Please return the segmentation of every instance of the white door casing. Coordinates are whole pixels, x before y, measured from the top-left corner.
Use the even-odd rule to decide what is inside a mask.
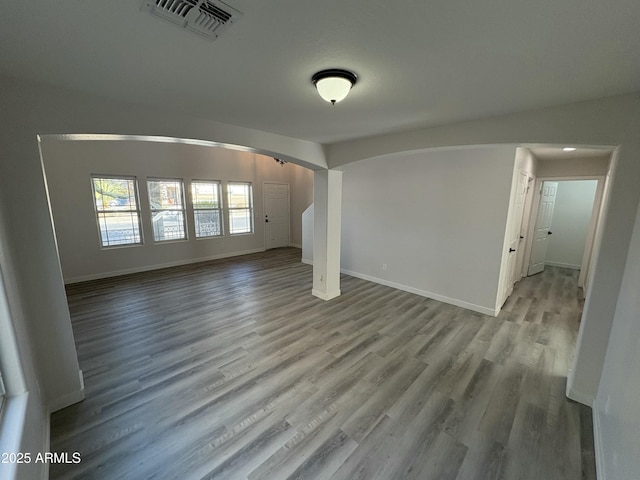
[[[539,206],[535,224],[534,235],[529,266],[528,275],[532,275],[542,272],[545,266],[549,237],[551,234],[551,225],[558,186],[558,182],[546,181],[542,183]]]
[[[287,246],[289,245],[289,185],[276,183],[263,183],[263,189],[265,233],[265,249],[269,249]]]

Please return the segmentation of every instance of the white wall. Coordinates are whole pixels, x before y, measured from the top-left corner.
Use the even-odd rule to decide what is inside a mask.
[[[303,240],[303,213],[312,205],[313,199],[313,179],[314,171],[303,168],[295,168],[290,171],[290,176],[292,188],[290,203],[291,217],[291,234],[290,245],[302,248]]]
[[[639,288],[640,284],[640,207],[635,218],[635,226],[627,259],[625,272],[618,299],[602,375],[594,407],[594,420],[598,466],[598,479],[603,480],[637,480],[640,470],[640,410],[637,403],[640,398],[640,302]]]
[[[512,146],[436,150],[377,158],[343,166],[342,270],[346,272],[488,314],[494,313],[516,147]]]
[[[597,180],[584,180],[580,181],[558,181],[558,187],[552,220],[551,230],[553,233],[549,238],[546,264],[575,269],[581,268],[589,227],[591,221],[597,184]]]
[[[588,176],[604,176],[608,174],[610,161],[610,155],[590,158],[577,158],[557,160],[543,159],[537,159],[537,176],[542,178],[547,177]]]
[[[289,183],[291,202],[291,239],[301,239],[301,210],[307,207],[312,190],[311,174],[302,173],[307,169],[290,163],[280,166],[272,158],[252,153],[215,147],[173,143],[138,141],[62,141],[54,137],[44,136],[41,143],[48,187],[63,275],[67,283],[131,272],[264,250],[265,245],[263,216],[263,182]],[[252,183],[254,206],[254,233],[205,239],[196,239],[188,199],[187,222],[188,240],[182,241],[155,243],[144,219],[150,218],[145,182],[147,177],[178,178],[183,180],[186,192],[191,181],[201,179],[221,180],[224,186],[228,181],[247,181]],[[143,216],[143,245],[104,249],[99,244],[90,178],[92,174],[136,176],[140,189],[140,200]]]
[[[314,205],[312,204],[303,212],[302,219],[302,262],[308,264],[313,264],[313,246],[314,224]]]
[[[536,158],[528,148],[518,148],[517,155],[516,165],[516,169],[526,173],[530,176],[534,177],[538,175],[537,173],[539,160]]]

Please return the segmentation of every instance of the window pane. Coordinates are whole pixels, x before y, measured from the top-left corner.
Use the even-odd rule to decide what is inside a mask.
[[[251,195],[250,191],[251,185],[247,184],[236,184],[228,183],[228,198],[229,196],[228,207],[231,208],[251,208]]]
[[[220,183],[215,181],[194,181],[191,185],[191,190],[194,212],[195,232],[197,237],[209,237],[222,235],[220,189]]]
[[[251,218],[251,209],[239,209],[237,210],[229,210],[229,224],[231,234],[245,233],[249,233],[252,231]]]
[[[251,184],[247,183],[229,183],[227,187],[228,198],[229,218],[230,234],[247,233],[252,233],[253,229],[252,220],[253,213],[252,206],[252,199]]]
[[[220,217],[220,212],[217,210],[195,210],[194,212],[196,236],[199,237],[218,236],[222,235]]]
[[[109,178],[93,178],[94,193],[96,200],[96,206],[98,211],[111,210],[137,210],[135,186],[135,179]]]
[[[160,211],[152,212],[152,218],[154,237],[158,241],[182,239],[186,238],[184,226],[184,215],[183,211],[166,210]]]
[[[106,213],[98,212],[98,221],[100,228],[101,238],[103,246],[107,246],[131,244],[135,244],[140,243],[140,230],[138,212],[120,212]]]
[[[94,198],[101,242],[102,247],[136,244],[141,244],[140,213],[138,209],[136,180],[132,177],[98,177],[92,176],[92,182]]]
[[[186,239],[185,216],[183,197],[183,189],[181,180],[148,180],[148,187],[154,237],[155,241],[176,240],[181,240]]]
[[[219,184],[215,182],[192,182],[192,197],[194,209],[213,208],[220,208],[219,195]]]
[[[183,210],[182,199],[182,182],[178,180],[150,180],[148,183],[149,196],[151,208],[152,210],[167,209]]]

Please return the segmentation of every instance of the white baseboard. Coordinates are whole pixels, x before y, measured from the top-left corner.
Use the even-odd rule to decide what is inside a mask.
[[[352,271],[344,269],[341,269],[341,273],[344,273],[348,275],[408,292],[463,308],[492,316],[496,316],[498,312],[493,308],[483,306],[448,297],[435,293],[419,289],[409,286]]]
[[[547,266],[551,266],[570,269],[579,270],[581,269],[581,265],[577,265],[558,262],[553,262],[545,261],[545,265]]]
[[[312,295],[317,297],[323,300],[327,301],[337,297],[341,295],[341,291],[339,290],[333,292],[327,293],[314,289],[312,291]]]
[[[594,448],[596,468],[596,478],[600,480],[606,480],[606,476],[603,461],[603,453],[601,439],[601,428],[599,411],[597,407],[597,401],[594,399],[592,409],[592,417],[594,440]]]
[[[595,401],[593,397],[571,389],[567,388],[566,392],[566,396],[570,399],[587,406],[594,408],[594,403]]]
[[[52,401],[49,406],[50,413],[53,413],[57,411],[84,400],[85,396],[84,389],[83,389],[72,392]]]
[[[79,369],[80,389],[69,393],[59,398],[53,400],[49,405],[49,412],[52,413],[84,400],[85,396],[84,389],[84,384],[83,373]]]
[[[302,245],[301,244],[293,243],[289,243],[290,248],[291,247],[294,247],[300,249],[302,249]]]
[[[131,268],[95,274],[65,278],[64,283],[69,284],[77,283],[94,280],[119,276],[124,275],[149,271],[166,268],[203,262],[255,253],[265,252],[265,248],[258,248],[249,250],[227,253],[220,254],[177,261]]]
[[[304,256],[301,260],[302,263],[310,265],[313,265],[313,261],[310,259],[304,258]]]

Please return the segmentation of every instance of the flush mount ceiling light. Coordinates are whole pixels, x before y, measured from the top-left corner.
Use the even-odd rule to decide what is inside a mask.
[[[576,148],[574,147],[565,147],[564,146],[563,151],[567,152],[571,152],[576,150]]]
[[[352,72],[346,70],[336,69],[329,69],[318,72],[312,76],[312,82],[315,86],[320,96],[326,101],[334,105],[344,99],[348,94],[351,88],[357,81],[357,76]]]

